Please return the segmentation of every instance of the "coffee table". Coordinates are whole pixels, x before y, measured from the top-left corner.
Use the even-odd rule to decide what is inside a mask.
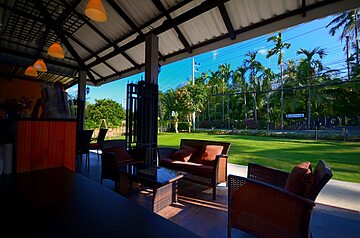
[[[129,194],[133,190],[132,186],[133,182],[138,182],[145,185],[150,187],[153,191],[152,203],[150,208],[153,212],[157,212],[169,205],[173,203],[177,202],[178,180],[184,176],[184,172],[177,171],[162,167],[156,166],[151,166],[141,163],[131,164],[120,167],[115,170],[118,176],[119,185],[117,189],[120,194],[125,195]]]

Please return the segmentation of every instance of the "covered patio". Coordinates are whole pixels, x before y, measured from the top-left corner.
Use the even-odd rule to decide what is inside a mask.
[[[259,1],[237,0],[146,0],[140,1],[110,0],[102,1],[106,14],[105,18],[93,20],[85,12],[87,1],[75,0],[58,1],[40,0],[16,0],[8,1],[0,0],[0,101],[15,98],[23,105],[27,103],[26,98],[33,100],[26,108],[11,118],[13,111],[2,112],[0,126],[3,133],[0,138],[2,144],[10,145],[11,161],[6,173],[16,176],[21,173],[63,167],[75,172],[76,142],[79,138],[79,131],[84,129],[84,117],[86,89],[87,85],[100,86],[145,71],[144,81],[127,86],[127,126],[126,137],[127,149],[138,149],[143,151],[143,160],[150,165],[158,165],[157,149],[158,117],[158,74],[161,66],[183,59],[316,19],[359,7],[360,2],[356,0],[279,0]],[[215,202],[203,197],[203,188],[196,186],[188,191],[186,186],[194,186],[186,183],[179,191],[180,201],[178,207],[172,206],[161,211],[160,215],[182,226],[203,237],[225,237],[227,220],[227,187],[218,187],[220,198]],[[311,225],[315,228],[314,237],[337,237],[358,234],[358,213],[319,205]],[[76,118],[70,111],[65,90],[75,85],[79,86],[76,104]],[[84,166],[77,172],[98,182],[100,163],[95,163],[87,172]],[[55,43],[59,43],[62,50],[54,54],[49,51]],[[111,189],[115,189],[110,184],[104,184]],[[38,60],[43,60],[42,64],[38,65]],[[201,191],[199,198],[196,190]],[[211,220],[210,226],[206,218]],[[190,209],[183,208],[184,204]]]

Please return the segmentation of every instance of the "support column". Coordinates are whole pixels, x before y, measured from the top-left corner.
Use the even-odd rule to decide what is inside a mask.
[[[84,129],[85,121],[85,108],[86,80],[86,71],[80,70],[79,73],[78,89],[77,108],[77,128],[78,130],[82,130]]]
[[[138,145],[145,153],[145,162],[150,165],[158,165],[157,150],[158,117],[158,36],[149,33],[145,38],[145,82],[139,82],[138,87],[139,99],[138,128],[137,134],[138,136]]]
[[[151,83],[158,84],[158,38],[156,35],[152,34],[148,34],[145,38],[145,80],[146,82]]]

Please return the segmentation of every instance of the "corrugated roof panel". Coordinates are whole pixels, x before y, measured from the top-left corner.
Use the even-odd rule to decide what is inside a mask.
[[[121,46],[126,44],[132,41],[133,39],[134,41],[139,34],[138,33],[134,33],[134,34],[122,41],[117,44],[117,46],[121,47]]]
[[[99,76],[90,71],[91,75],[92,74],[96,81],[97,80],[101,79]],[[87,77],[88,77],[88,76],[87,75]]]
[[[133,66],[125,57],[120,54],[106,61],[108,63],[113,67],[120,72],[129,68],[132,68]]]
[[[102,57],[107,54],[113,51],[114,49],[114,47],[111,47],[98,54],[99,57]]]
[[[154,4],[149,0],[136,1],[122,0],[116,0],[117,3],[137,26],[140,26],[152,19],[156,16],[160,14],[160,13]]]
[[[136,63],[141,64],[145,62],[145,44],[144,42],[140,44],[126,51],[126,52]]]
[[[108,20],[105,22],[99,22],[91,21],[91,23],[97,27],[106,37],[112,41],[114,41],[120,37],[121,36],[131,31],[131,28],[107,2],[108,1],[102,1],[104,6],[106,10]],[[76,10],[84,15],[85,15],[84,10],[87,3],[87,1],[81,1],[81,3],[77,6]]]
[[[84,63],[87,65],[95,61],[96,59],[96,57],[93,57],[91,58]]]
[[[174,52],[185,48],[179,39],[174,29],[171,29],[159,35],[159,50],[163,55],[167,55]]]
[[[181,1],[177,0],[160,0],[165,8],[168,9],[176,5]]]
[[[201,15],[196,17],[191,20],[179,25],[179,28],[182,32],[187,40],[191,45],[195,45],[202,42],[219,36],[227,33],[226,27],[221,17],[221,15],[217,8],[215,8]]]
[[[166,17],[163,17],[161,18],[155,22],[151,24],[151,25],[146,28],[142,29],[141,31],[145,34],[155,28],[159,27],[166,19]]]
[[[110,68],[103,63],[101,63],[91,68],[93,70],[97,73],[103,77],[105,77],[109,75],[114,73]]]
[[[75,42],[70,38],[68,40],[75,50],[79,55],[81,58],[85,58],[91,55],[90,54],[90,53]]]
[[[78,39],[93,51],[97,51],[97,50],[101,49],[107,45],[107,42],[100,37],[102,36],[100,36],[88,26],[86,25],[83,26],[72,35]]]
[[[184,6],[183,6],[175,11],[171,13],[170,14],[171,17],[174,18],[184,13],[201,4],[204,0],[194,0],[190,2]]]

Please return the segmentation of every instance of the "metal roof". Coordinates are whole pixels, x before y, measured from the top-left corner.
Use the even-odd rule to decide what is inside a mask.
[[[23,74],[26,67],[31,64],[39,57],[42,56],[48,67],[48,72],[39,74],[38,79],[51,81],[62,82],[68,88],[77,82],[78,69],[87,70],[87,79],[89,84],[98,85],[129,76],[143,71],[145,63],[145,34],[150,32],[159,36],[159,64],[163,65],[198,54],[292,26],[318,18],[355,8],[360,6],[360,1],[356,0],[192,0],[102,0],[109,19],[103,23],[98,23],[91,20],[84,15],[84,10],[87,0],[74,0],[0,0],[0,61],[2,65],[0,71],[2,75],[26,78]],[[66,57],[62,59],[55,59],[46,54],[48,48],[55,40],[59,40],[65,50]]]

